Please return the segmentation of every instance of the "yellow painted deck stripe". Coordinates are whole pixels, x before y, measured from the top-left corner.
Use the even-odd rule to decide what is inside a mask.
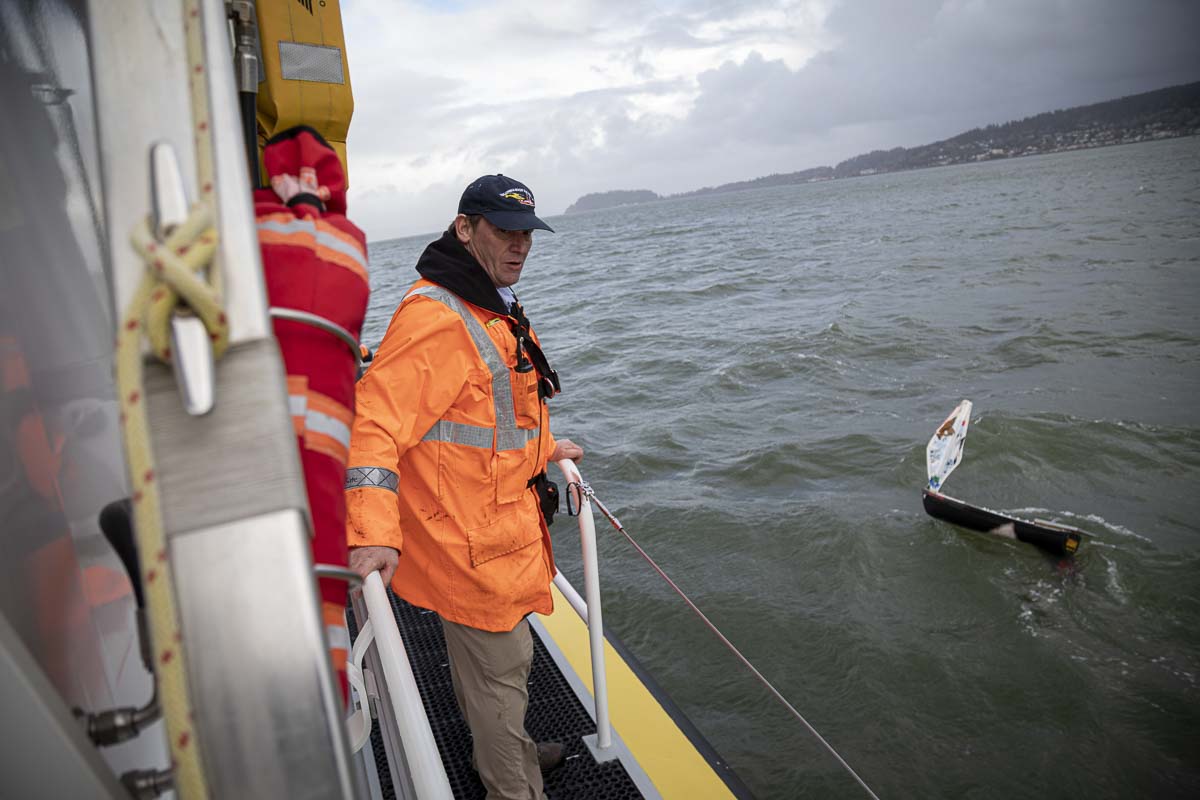
[[[605,663],[608,686],[610,719],[613,727],[663,797],[690,800],[700,798],[734,798],[730,790],[611,645],[605,641]],[[556,587],[551,585],[556,612],[549,616],[537,616],[589,690],[591,686],[591,663],[587,628]]]

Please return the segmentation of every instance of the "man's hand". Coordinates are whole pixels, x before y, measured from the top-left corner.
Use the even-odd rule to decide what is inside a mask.
[[[556,439],[556,448],[549,458],[549,462],[554,463],[564,459],[569,459],[575,462],[579,462],[582,458],[584,453],[583,449],[572,441],[568,439]]]
[[[398,564],[399,553],[395,548],[384,546],[350,547],[349,556],[349,568],[365,579],[370,572],[378,570],[385,586],[389,585]]]

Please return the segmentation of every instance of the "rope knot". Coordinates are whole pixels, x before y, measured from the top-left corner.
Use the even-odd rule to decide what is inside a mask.
[[[167,232],[165,240],[156,240],[150,218],[145,219],[133,230],[132,243],[147,267],[147,272],[129,309],[129,319],[145,316],[145,327],[152,351],[159,359],[169,363],[173,356],[170,344],[170,318],[178,309],[198,316],[213,340],[213,358],[220,358],[230,342],[228,324],[220,302],[220,273],[211,268],[217,245],[217,238],[212,226],[212,212],[208,201],[195,203],[186,221]]]

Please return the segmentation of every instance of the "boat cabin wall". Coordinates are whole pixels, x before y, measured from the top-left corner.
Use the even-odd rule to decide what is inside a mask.
[[[0,186],[0,261],[4,283],[0,293],[0,604],[0,613],[41,670],[65,707],[93,711],[146,704],[153,684],[139,657],[134,598],[125,568],[101,532],[98,519],[104,506],[128,495],[112,375],[112,309],[103,260],[103,225],[86,4],[61,0],[0,3]],[[164,767],[168,761],[161,734],[152,728],[145,736],[101,752],[113,772]],[[3,741],[23,735],[20,719],[0,720]],[[15,788],[10,782],[18,765],[5,764],[0,795]]]

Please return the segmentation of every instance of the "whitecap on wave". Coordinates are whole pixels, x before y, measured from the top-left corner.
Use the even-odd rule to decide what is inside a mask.
[[[1018,621],[1025,632],[1036,638],[1045,634],[1046,620],[1049,616],[1051,607],[1057,605],[1063,596],[1063,588],[1059,585],[1055,585],[1045,580],[1039,580],[1028,589],[1022,598],[1021,608],[1018,614]]]
[[[1101,556],[1106,566],[1106,582],[1111,594],[1120,604],[1127,605],[1128,596],[1120,581],[1116,562],[1106,556]]]
[[[1028,507],[1012,510],[1012,514],[1026,516],[1036,516],[1051,522],[1056,522],[1060,519],[1071,520],[1086,532],[1098,526],[1103,529],[1124,536],[1137,539],[1144,542],[1151,543],[1151,539],[1128,528],[1108,521],[1096,514],[1078,514],[1073,512],[1047,509],[1038,507]]]

